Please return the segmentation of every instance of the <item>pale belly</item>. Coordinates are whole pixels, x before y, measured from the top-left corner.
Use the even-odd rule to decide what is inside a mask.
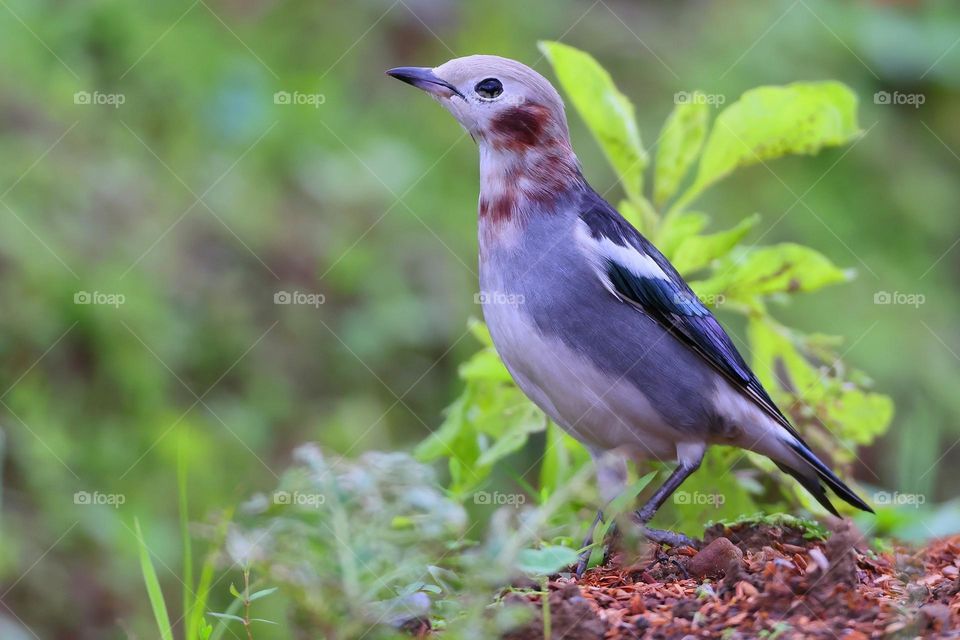
[[[498,352],[517,384],[530,399],[571,435],[595,451],[619,449],[633,457],[663,460],[676,460],[676,447],[683,435],[670,427],[653,408],[648,398],[628,380],[603,371],[558,338],[543,335],[517,304],[505,304],[503,299],[492,296],[490,303],[484,305],[484,315]]]

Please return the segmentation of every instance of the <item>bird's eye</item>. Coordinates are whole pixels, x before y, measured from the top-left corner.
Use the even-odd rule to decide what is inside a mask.
[[[503,91],[503,85],[497,78],[487,78],[477,83],[475,87],[475,91],[481,98],[488,99],[493,99],[499,96]]]

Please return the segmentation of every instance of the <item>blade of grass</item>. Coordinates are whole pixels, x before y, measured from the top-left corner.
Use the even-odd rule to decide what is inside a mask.
[[[138,540],[141,569],[151,605],[160,634],[161,640],[173,640],[173,634],[168,613],[161,588],[150,556],[150,552],[144,540],[139,520],[134,518],[135,528]]]
[[[202,567],[194,601],[191,607],[190,616],[187,621],[189,632],[198,636],[201,625],[203,623],[210,591],[213,580],[217,555],[215,551],[209,553],[206,557]],[[228,511],[224,516],[223,523],[220,527],[212,548],[217,549],[221,548],[227,532],[228,524],[232,519],[232,512]]]
[[[183,597],[183,618],[186,622],[184,633],[185,640],[196,640],[198,630],[191,624],[193,619],[192,610],[194,604],[194,598],[200,598],[200,593],[193,597],[193,561],[191,541],[189,530],[189,515],[187,489],[187,466],[184,445],[185,436],[182,430],[179,435],[177,457],[177,479],[179,499],[178,503],[180,526],[181,541],[183,553],[182,565]]]

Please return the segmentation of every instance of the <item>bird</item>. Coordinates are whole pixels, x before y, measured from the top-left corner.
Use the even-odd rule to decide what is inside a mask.
[[[628,462],[651,460],[677,463],[674,470],[633,515],[647,538],[657,544],[696,546],[682,533],[648,527],[655,513],[699,466],[709,445],[730,445],[764,455],[803,486],[830,514],[840,517],[826,490],[859,510],[874,511],[817,456],[766,391],[719,322],[663,254],[587,183],[571,144],[563,99],[547,79],[519,61],[492,55],[473,55],[450,60],[437,67],[396,67],[385,73],[426,92],[441,104],[473,138],[479,149],[479,194],[478,213],[479,281],[484,317],[497,352],[519,389],[549,417],[588,449],[595,465],[599,494],[605,506],[625,490]],[[601,507],[584,541],[584,548],[591,544],[595,526],[605,518]],[[583,574],[589,552],[582,552],[576,574]]]

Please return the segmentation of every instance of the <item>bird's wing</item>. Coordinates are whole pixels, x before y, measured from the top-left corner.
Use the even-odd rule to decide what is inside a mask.
[[[661,324],[677,338],[691,347],[767,413],[798,439],[798,434],[769,396],[742,357],[723,328],[670,263],[655,247],[598,195],[592,194],[580,215],[581,224],[578,239],[593,262],[604,285],[619,298],[638,307]]]

